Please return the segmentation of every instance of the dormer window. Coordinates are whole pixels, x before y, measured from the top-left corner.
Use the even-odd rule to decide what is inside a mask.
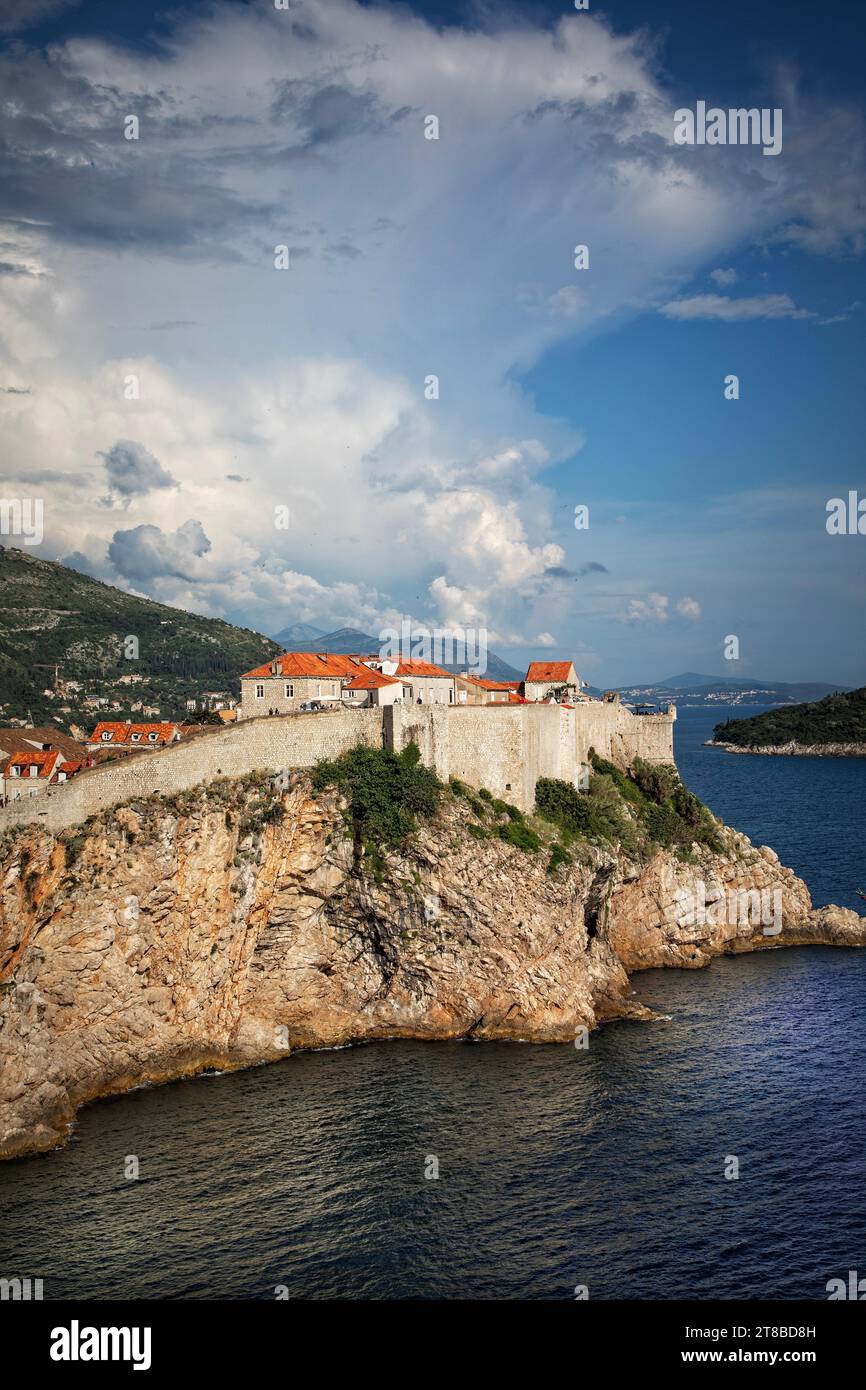
[[[112,733],[109,731],[104,731],[101,735],[101,739],[106,742],[111,741],[112,737]]]
[[[155,731],[148,734],[148,741],[154,742],[158,740],[158,735]]]
[[[140,741],[141,735],[140,733],[131,733],[131,741],[136,742]]]

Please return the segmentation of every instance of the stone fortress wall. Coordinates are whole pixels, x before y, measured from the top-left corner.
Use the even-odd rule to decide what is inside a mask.
[[[20,824],[38,824],[53,832],[84,822],[89,816],[128,801],[157,794],[171,795],[221,776],[238,777],[254,771],[306,768],[359,744],[400,750],[414,739],[424,760],[443,780],[453,775],[477,788],[484,787],[528,812],[534,805],[535,782],[541,777],[556,777],[577,784],[590,749],[624,767],[638,755],[650,761],[672,763],[675,710],[659,715],[633,715],[617,703],[588,701],[571,708],[553,705],[423,706],[398,705],[358,710],[339,710],[249,719],[155,752],[142,751],[83,772],[69,782],[0,809],[0,830]]]

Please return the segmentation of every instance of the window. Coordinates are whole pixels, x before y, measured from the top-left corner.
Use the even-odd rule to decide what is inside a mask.
[[[140,733],[131,733],[131,741],[136,742],[140,741],[141,735]]]
[[[29,775],[32,777],[37,777],[39,772],[37,765],[31,763],[29,770]]]
[[[149,741],[153,742],[157,741],[158,735],[156,732],[150,732],[148,736]]]
[[[453,703],[454,697],[453,689],[449,687],[449,703]]]
[[[112,737],[112,733],[110,731],[106,731],[101,734],[102,741],[111,741]]]
[[[14,765],[11,769],[12,775],[17,777],[22,775],[22,769],[20,765]]]
[[[293,698],[294,694],[293,684],[289,683],[286,683],[285,688],[285,694],[286,698]]]
[[[264,684],[257,684],[255,688],[255,697],[258,699],[262,699],[264,696]]]

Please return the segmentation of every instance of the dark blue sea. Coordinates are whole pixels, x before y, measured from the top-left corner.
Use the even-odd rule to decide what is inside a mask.
[[[279,1285],[293,1298],[568,1299],[585,1284],[591,1299],[826,1299],[827,1280],[866,1267],[866,1009],[866,953],[816,947],[719,960],[702,972],[653,971],[633,978],[637,994],[667,1019],[653,1024],[617,1022],[593,1034],[588,1052],[564,1046],[390,1043],[298,1056],[257,1071],[185,1081],[94,1105],[83,1111],[69,1147],[49,1155],[0,1165],[0,1272],[45,1279],[45,1297],[272,1299]],[[852,890],[866,879],[866,761],[735,757],[701,746],[724,711],[681,710],[676,751],[685,780],[725,819],[775,850],[807,880],[816,903],[857,904]],[[127,1154],[141,1162],[138,1181],[123,1178]]]

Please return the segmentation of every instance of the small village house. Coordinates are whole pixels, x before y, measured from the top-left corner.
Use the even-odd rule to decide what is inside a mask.
[[[87,749],[92,752],[101,749],[118,749],[125,752],[135,751],[141,748],[162,748],[179,741],[182,736],[182,729],[179,724],[170,722],[144,723],[102,721],[97,724],[87,740]]]
[[[63,783],[92,764],[87,750],[69,736],[53,728],[26,728],[0,729],[0,796],[5,801],[15,801],[39,795],[49,787]]]
[[[384,675],[379,671],[366,667],[360,671],[343,687],[343,703],[349,707],[365,707],[389,705],[403,702],[410,695],[410,686],[397,677]]]
[[[384,675],[400,679],[406,688],[405,702],[425,705],[438,704],[455,705],[455,677],[445,669],[420,659],[411,658],[406,660],[370,658],[370,664]]]
[[[576,673],[573,663],[569,661],[537,661],[531,663],[524,678],[523,693],[526,700],[533,702],[548,700],[554,698],[560,701],[573,701],[581,698],[581,687],[584,683]]]
[[[464,674],[455,676],[455,684],[457,703],[470,705],[503,704],[513,703],[520,700],[519,691],[521,681],[501,682]]]

